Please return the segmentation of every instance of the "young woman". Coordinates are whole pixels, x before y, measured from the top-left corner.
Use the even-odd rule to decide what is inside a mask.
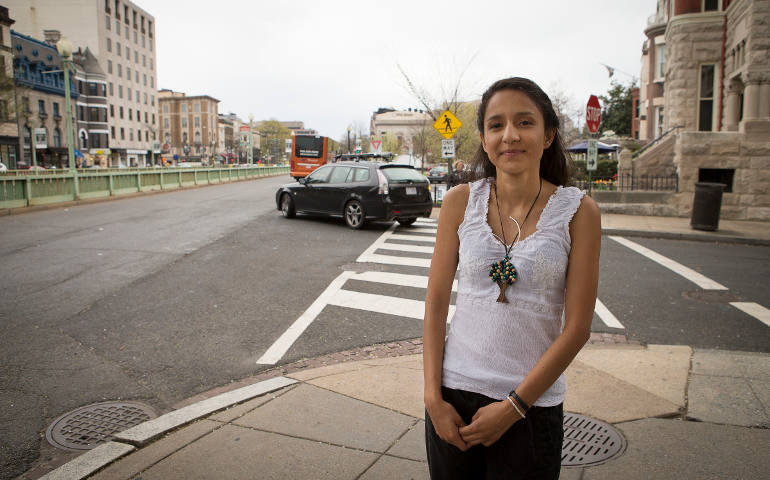
[[[426,444],[431,478],[556,479],[560,470],[565,383],[563,373],[589,337],[597,287],[601,235],[599,210],[595,202],[575,187],[568,187],[568,161],[559,133],[559,120],[547,95],[530,80],[511,77],[494,83],[483,95],[476,120],[482,143],[468,170],[478,179],[449,190],[443,199],[427,291],[424,324],[424,398],[426,409]],[[458,267],[460,272],[455,312],[446,338],[446,325],[452,283]]]

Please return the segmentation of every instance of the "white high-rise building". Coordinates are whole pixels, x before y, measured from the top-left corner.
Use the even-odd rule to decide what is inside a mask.
[[[158,92],[154,17],[130,1],[120,0],[9,0],[2,2],[8,6],[10,16],[16,21],[12,29],[23,34],[42,39],[46,30],[58,30],[73,43],[75,49],[88,47],[98,61],[106,77],[110,156],[110,165],[141,166],[150,163],[152,145],[158,141]]]

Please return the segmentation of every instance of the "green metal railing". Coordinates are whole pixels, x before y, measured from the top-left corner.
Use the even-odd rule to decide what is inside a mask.
[[[245,168],[149,168],[103,169],[79,169],[74,177],[68,170],[13,170],[0,174],[0,208],[14,208],[72,201],[76,200],[115,196],[140,192],[167,190],[251,179],[266,176],[289,175],[289,166],[253,166]],[[75,194],[75,182],[77,182],[79,195]]]

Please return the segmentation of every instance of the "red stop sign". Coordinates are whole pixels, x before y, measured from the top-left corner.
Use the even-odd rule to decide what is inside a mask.
[[[590,133],[597,133],[599,126],[601,122],[601,107],[598,99],[595,95],[591,95],[587,103],[586,110],[586,122],[588,129]]]

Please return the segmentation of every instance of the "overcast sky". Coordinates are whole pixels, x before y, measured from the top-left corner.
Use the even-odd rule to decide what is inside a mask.
[[[576,108],[583,108],[590,94],[605,94],[611,83],[601,62],[639,78],[641,52],[647,18],[656,12],[656,0],[527,0],[406,1],[276,0],[272,1],[196,0],[173,2],[166,0],[135,0],[156,18],[158,86],[191,94],[208,94],[220,100],[219,112],[234,112],[246,121],[251,112],[255,119],[299,120],[324,135],[340,138],[350,124],[367,132],[371,113],[381,106],[402,109],[419,106],[398,68],[399,63],[419,87],[424,88],[439,101],[464,70],[461,92],[464,100],[476,100],[493,81],[510,76],[530,77],[549,93],[557,89],[572,98]],[[617,71],[614,78],[626,83],[632,79]]]

